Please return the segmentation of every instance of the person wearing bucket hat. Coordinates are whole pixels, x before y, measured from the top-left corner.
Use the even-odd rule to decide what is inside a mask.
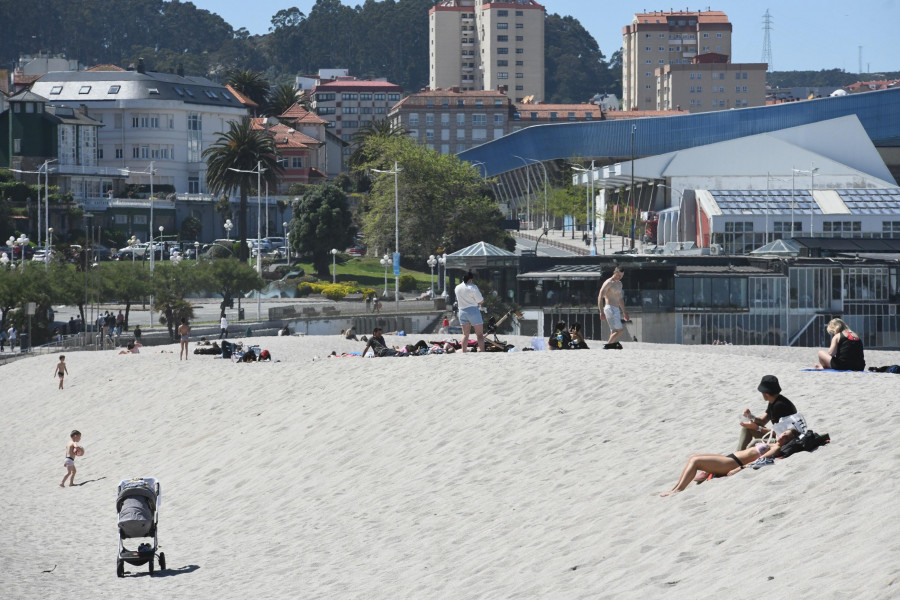
[[[770,431],[763,426],[770,422],[774,424],[784,417],[798,413],[797,409],[791,401],[781,394],[782,389],[776,375],[764,375],[757,389],[762,395],[767,404],[765,411],[761,416],[754,416],[747,407],[743,412],[744,420],[741,424],[742,428],[736,450],[744,450],[753,439],[761,438]]]

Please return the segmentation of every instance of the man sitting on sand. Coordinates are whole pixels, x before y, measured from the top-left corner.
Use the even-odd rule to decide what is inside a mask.
[[[759,417],[753,415],[748,408],[744,410],[743,415],[746,421],[741,423],[742,429],[737,447],[738,451],[745,449],[753,439],[761,438],[770,431],[763,426],[770,421],[774,424],[784,417],[796,414],[797,410],[793,403],[781,394],[782,389],[776,376],[772,375],[767,375],[762,378],[757,390],[762,393],[763,398],[767,403],[766,411]]]

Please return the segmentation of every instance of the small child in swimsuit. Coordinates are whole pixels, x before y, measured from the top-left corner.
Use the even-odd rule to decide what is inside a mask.
[[[65,487],[66,479],[70,479],[69,487],[74,486],[74,477],[76,473],[75,461],[76,452],[79,447],[78,443],[81,438],[81,433],[77,430],[73,430],[70,435],[70,440],[66,445],[64,465],[66,467],[67,471],[60,484],[60,487]]]
[[[64,387],[64,377],[67,373],[67,368],[65,362],[65,355],[60,355],[59,359],[59,363],[55,366],[54,376],[58,376],[59,380],[59,384],[58,389],[62,390]]]

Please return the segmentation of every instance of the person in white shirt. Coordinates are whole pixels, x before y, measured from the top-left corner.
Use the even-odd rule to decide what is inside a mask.
[[[463,331],[462,352],[467,352],[468,346],[468,340],[472,327],[474,326],[479,352],[484,352],[483,320],[481,314],[482,295],[478,287],[472,281],[474,277],[470,271],[463,277],[463,281],[455,289],[455,294],[457,301],[459,313],[459,320]]]
[[[228,324],[227,319],[224,312],[222,312],[220,320],[220,328],[221,332],[220,335],[220,340],[227,337],[228,329]]]

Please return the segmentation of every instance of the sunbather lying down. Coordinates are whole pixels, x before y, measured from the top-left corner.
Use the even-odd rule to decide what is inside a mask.
[[[704,481],[709,473],[716,476],[730,476],[737,473],[747,465],[759,459],[773,458],[779,454],[782,447],[797,436],[798,432],[794,429],[788,429],[779,436],[775,444],[758,443],[754,446],[727,455],[713,454],[695,454],[690,457],[682,472],[681,477],[673,489],[660,495],[665,496],[682,491],[693,481]]]

